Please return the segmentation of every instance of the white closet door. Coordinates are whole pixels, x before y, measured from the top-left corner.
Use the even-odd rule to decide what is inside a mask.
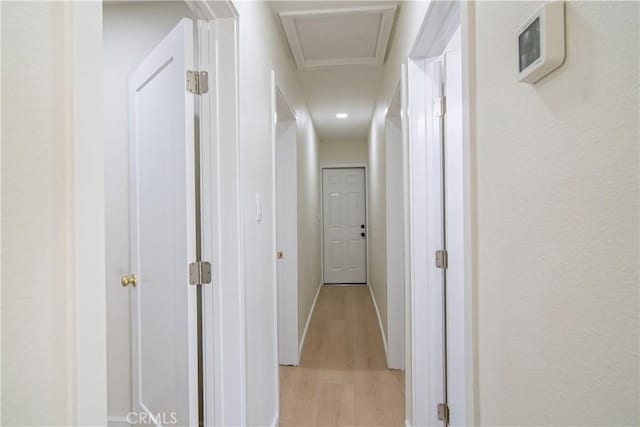
[[[330,284],[366,283],[366,233],[365,188],[365,173],[364,168],[338,168],[323,170],[323,205],[324,249],[324,282]]]
[[[185,89],[185,74],[193,63],[193,22],[184,18],[145,59],[130,77],[130,118],[131,264],[132,272],[137,275],[137,285],[133,290],[132,326],[134,410],[148,413],[155,424],[197,425],[197,359],[195,287],[188,284],[188,264],[195,259],[194,98]]]

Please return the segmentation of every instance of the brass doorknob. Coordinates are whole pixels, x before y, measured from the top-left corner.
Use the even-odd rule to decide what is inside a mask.
[[[126,287],[130,285],[134,287],[135,287],[137,283],[137,279],[135,274],[133,274],[129,277],[127,276],[123,276],[121,279],[121,285],[124,287]]]

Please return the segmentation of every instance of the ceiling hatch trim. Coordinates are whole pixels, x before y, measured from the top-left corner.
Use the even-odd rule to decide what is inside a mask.
[[[310,71],[329,67],[358,65],[363,66],[379,66],[383,64],[392,29],[397,5],[381,5],[333,9],[290,11],[280,12],[279,15],[297,67],[300,71]],[[333,56],[330,51],[332,46],[322,48],[321,58],[313,58],[313,46],[305,45],[304,33],[306,29],[313,31],[313,26],[318,27],[326,24],[336,24],[333,28],[339,33],[357,30],[360,24],[363,31],[351,40],[342,40],[346,44],[362,40],[376,40],[371,49],[359,46],[361,54],[344,55],[344,49],[340,52],[340,46],[334,42],[335,51]],[[332,35],[327,32],[327,38]],[[375,28],[370,24],[375,23]],[[332,30],[327,27],[327,31]]]

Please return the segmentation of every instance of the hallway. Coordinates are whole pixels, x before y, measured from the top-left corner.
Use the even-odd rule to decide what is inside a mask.
[[[381,338],[378,320],[369,290],[366,286],[322,286],[309,327],[300,367],[280,367],[280,426],[343,425],[373,425],[400,426],[404,424],[404,372],[387,369],[383,344]]]

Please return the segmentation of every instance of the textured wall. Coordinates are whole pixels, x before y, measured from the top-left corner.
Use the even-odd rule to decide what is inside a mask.
[[[479,422],[484,425],[633,425],[639,424],[638,345],[639,254],[638,203],[639,4],[635,2],[566,2],[567,59],[563,66],[534,86],[515,81],[514,29],[536,9],[540,2],[477,2],[475,22],[477,85],[475,105],[477,109],[477,137],[475,141],[476,261]]]
[[[2,425],[63,425],[69,423],[68,407],[71,403],[68,393],[70,373],[67,361],[71,356],[67,319],[67,283],[70,279],[68,246],[69,238],[66,176],[68,166],[66,152],[68,134],[65,127],[66,88],[64,82],[64,8],[61,3],[14,3],[2,2],[2,11],[2,309]]]

